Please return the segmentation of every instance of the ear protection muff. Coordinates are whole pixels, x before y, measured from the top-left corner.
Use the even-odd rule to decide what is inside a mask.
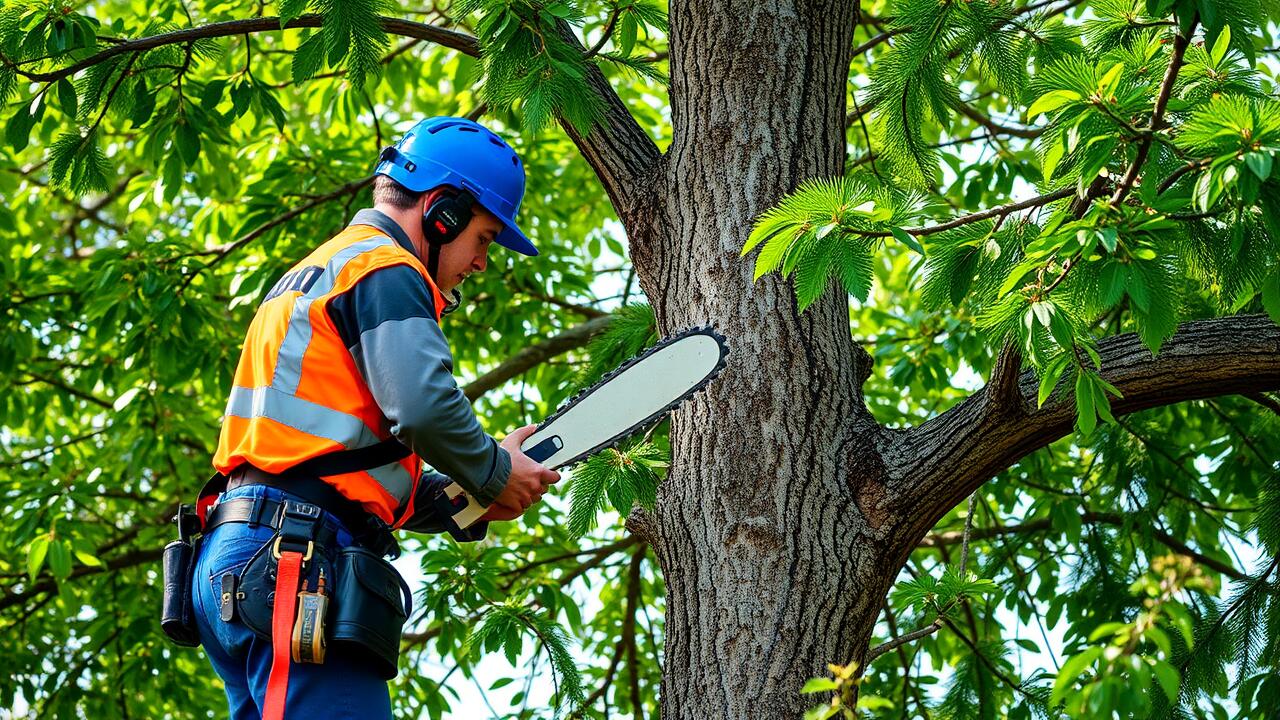
[[[422,221],[423,234],[429,246],[428,271],[432,278],[437,276],[440,248],[456,239],[469,223],[473,216],[474,197],[468,192],[439,188],[429,197]]]

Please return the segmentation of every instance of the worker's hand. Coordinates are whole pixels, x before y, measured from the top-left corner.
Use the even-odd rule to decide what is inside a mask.
[[[496,504],[504,506],[518,515],[540,500],[550,485],[559,481],[560,474],[547,468],[530,458],[521,451],[520,444],[537,429],[535,425],[527,425],[512,432],[499,444],[510,453],[512,466],[509,478],[506,486],[496,499]]]

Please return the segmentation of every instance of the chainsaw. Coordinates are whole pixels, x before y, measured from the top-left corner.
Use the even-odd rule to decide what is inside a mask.
[[[728,351],[724,337],[708,327],[690,329],[669,337],[624,363],[569,400],[541,423],[521,445],[521,450],[532,459],[553,470],[573,465],[656,424],[684,400],[706,386],[724,367]],[[490,509],[467,494],[458,483],[452,482],[441,491],[436,505],[449,513],[458,527],[464,529],[478,521]]]

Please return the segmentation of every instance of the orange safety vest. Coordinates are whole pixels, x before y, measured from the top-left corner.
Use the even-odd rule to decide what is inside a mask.
[[[417,257],[375,227],[354,224],[312,252],[277,282],[260,306],[249,328],[227,405],[213,466],[225,476],[246,462],[266,472],[278,474],[312,458],[339,451],[365,448],[391,438],[390,423],[375,401],[329,315],[328,304],[371,272],[390,266],[409,265],[420,273],[432,292],[437,322],[445,305],[444,298]],[[413,498],[423,462],[413,454],[401,460],[366,470],[322,477],[341,493],[396,528],[413,516]]]

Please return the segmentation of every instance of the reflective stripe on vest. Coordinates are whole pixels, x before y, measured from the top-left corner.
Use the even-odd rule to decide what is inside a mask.
[[[438,309],[443,300],[418,260],[391,239],[366,226],[352,226],[314,252],[277,283],[259,309],[237,369],[237,383],[230,391],[215,465],[223,473],[245,460],[271,472],[280,472],[288,466],[339,449],[356,449],[371,446],[389,438],[388,423],[375,404],[346,347],[317,303],[346,291],[365,274],[390,265],[408,264],[424,276]],[[354,473],[325,478],[345,495],[359,501],[386,521],[400,524],[410,515],[419,459],[412,455],[405,460]],[[343,276],[344,268],[359,258],[354,275]],[[316,306],[315,322],[326,322],[322,332],[313,326],[312,306]],[[247,421],[230,427],[230,417]],[[313,348],[317,336],[323,336],[324,344]],[[381,492],[371,489],[370,480],[376,482]],[[278,426],[259,426],[265,420]],[[291,300],[280,296],[295,292]],[[314,350],[310,364],[304,362]]]
[[[286,336],[278,351],[272,386],[290,394],[296,393],[301,380],[302,360],[313,334],[310,319],[310,307],[315,300],[332,292],[339,274],[349,261],[360,254],[395,242],[389,237],[376,237],[355,243],[334,255],[326,265],[323,273],[304,295],[295,300]]]

